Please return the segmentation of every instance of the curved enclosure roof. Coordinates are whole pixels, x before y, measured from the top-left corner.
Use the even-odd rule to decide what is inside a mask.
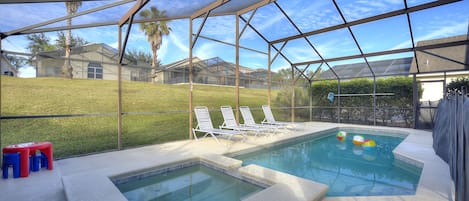
[[[140,11],[154,6],[166,13],[167,17],[161,20],[193,19],[195,36],[209,40],[225,43],[233,46],[236,40],[233,36],[236,31],[236,16],[239,16],[239,24],[241,33],[240,42],[242,50],[241,54],[249,55],[253,50],[267,60],[267,50],[271,50],[271,61],[273,68],[292,67],[309,79],[347,79],[355,77],[370,77],[396,75],[407,75],[411,73],[437,72],[461,70],[468,70],[469,0],[448,0],[442,1],[420,0],[323,0],[319,1],[299,0],[198,0],[191,1],[180,0],[148,1]],[[68,17],[63,1],[46,0],[42,1],[8,0],[0,3],[0,31],[2,39],[16,35],[67,30],[67,18],[72,17],[71,29],[77,29],[106,26],[117,26],[120,20],[140,1],[126,0],[83,1],[76,14]],[[228,37],[209,31],[226,28]],[[177,34],[185,38],[181,43],[188,49],[188,34]],[[146,21],[137,13],[133,18],[134,23]],[[204,17],[209,10],[209,20],[205,23]],[[188,31],[188,24],[180,30]],[[199,26],[202,31],[198,36]],[[173,32],[179,31],[173,27]],[[177,62],[173,60],[164,63]],[[311,76],[316,73],[321,76]]]

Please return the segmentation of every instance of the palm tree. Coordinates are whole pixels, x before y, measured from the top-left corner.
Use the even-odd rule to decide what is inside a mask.
[[[162,39],[163,35],[168,35],[172,29],[168,25],[169,21],[161,20],[161,21],[157,19],[166,18],[166,11],[159,11],[156,7],[152,6],[150,9],[146,9],[140,12],[140,16],[146,19],[152,19],[155,21],[149,22],[145,22],[140,24],[140,28],[147,36],[147,40],[149,41],[152,51],[152,71],[151,75],[152,79],[152,82],[154,82],[156,77],[157,57],[157,51],[160,47],[162,43]]]
[[[63,77],[72,79],[73,77],[73,68],[70,62],[71,42],[71,30],[70,28],[72,24],[72,20],[70,16],[67,20],[67,25],[69,28],[67,31],[65,45],[65,52],[66,62],[65,60],[64,65],[62,68]],[[67,15],[71,15],[75,13],[82,4],[81,1],[67,1],[65,3],[67,10]]]

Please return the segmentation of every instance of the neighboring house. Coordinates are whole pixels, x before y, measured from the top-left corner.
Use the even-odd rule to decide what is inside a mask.
[[[408,76],[409,72],[413,58],[411,57],[405,57],[407,58],[389,59],[388,60],[372,61],[368,62],[374,73],[376,77],[380,77],[394,75]],[[374,77],[368,66],[365,62],[361,63],[347,64],[333,66],[332,68],[337,75],[342,79],[347,79],[365,77]],[[320,79],[337,79],[334,73],[329,69],[328,69],[320,74]]]
[[[13,76],[16,77],[18,76],[18,72],[14,65],[13,66],[9,60],[4,54],[0,54],[0,57],[1,75]]]
[[[202,60],[195,56],[192,61],[193,63],[193,82],[197,83],[219,85],[230,85],[234,87],[236,79],[236,64],[225,61],[218,57],[215,57],[210,59]],[[157,81],[161,83],[171,84],[184,83],[189,83],[189,59],[184,59],[163,66],[157,72]],[[268,84],[268,74],[267,70],[261,69],[252,69],[247,67],[239,66],[240,74],[240,86],[251,88],[267,88]]]
[[[71,50],[70,61],[73,68],[73,78],[82,79],[91,79],[114,80],[118,80],[118,67],[117,63],[118,57],[118,51],[108,45],[101,43],[97,43],[72,48]],[[62,77],[62,67],[66,60],[64,50],[54,50],[56,51],[42,52],[35,57],[35,61],[37,65],[37,77]],[[150,81],[151,66],[149,64],[139,65],[128,64],[122,66],[122,80],[143,81]],[[124,59],[124,63],[128,63],[128,61]]]
[[[444,89],[444,82],[448,83],[457,78],[462,77],[469,77],[469,50],[468,45],[462,45],[460,46],[439,48],[422,51],[417,51],[417,60],[419,63],[419,72],[422,74],[417,74],[417,80],[422,83],[423,93],[421,101],[437,101],[443,97]],[[469,35],[463,35],[431,40],[419,41],[416,46],[433,45],[450,42],[461,41],[468,39]],[[410,72],[415,73],[418,71],[414,60],[411,67]]]

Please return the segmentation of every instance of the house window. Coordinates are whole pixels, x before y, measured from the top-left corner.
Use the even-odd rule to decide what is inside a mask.
[[[88,66],[88,78],[91,79],[103,79],[103,67],[98,63],[89,63]]]
[[[141,70],[133,70],[135,71],[131,71],[131,80],[134,81],[149,81],[149,75],[147,71]]]

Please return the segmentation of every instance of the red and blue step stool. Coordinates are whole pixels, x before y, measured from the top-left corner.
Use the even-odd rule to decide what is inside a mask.
[[[3,163],[2,167],[3,171],[3,178],[6,179],[8,178],[8,171],[10,166],[12,166],[13,172],[13,177],[16,178],[20,177],[20,154],[18,153],[4,153],[3,156]]]

